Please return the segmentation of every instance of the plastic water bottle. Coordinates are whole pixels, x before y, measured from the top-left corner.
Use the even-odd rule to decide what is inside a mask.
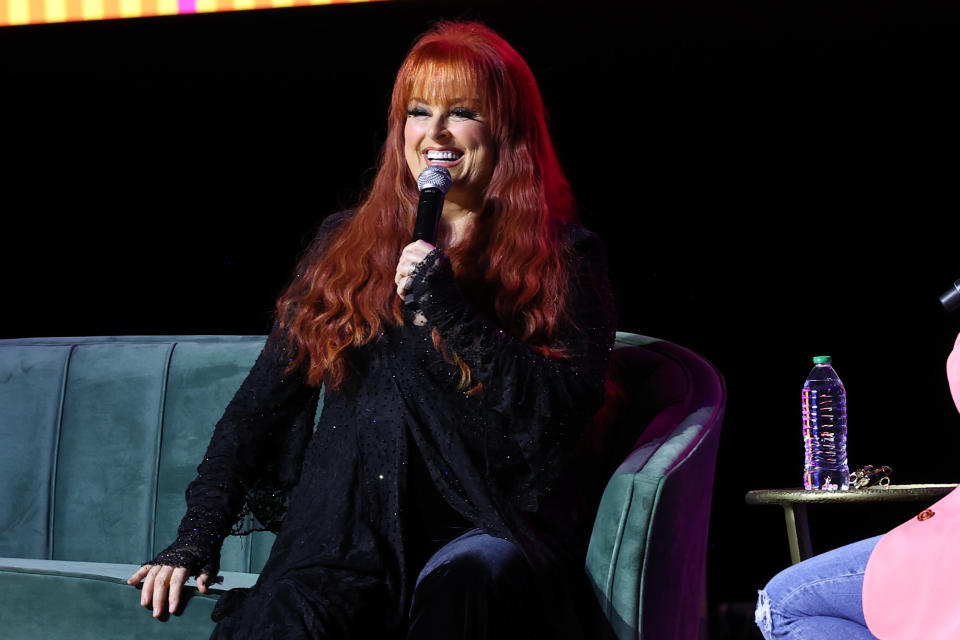
[[[805,490],[849,490],[849,472],[846,449],[847,427],[846,396],[844,386],[831,365],[831,356],[817,356],[813,358],[814,366],[802,387],[802,416],[805,451],[804,486]]]

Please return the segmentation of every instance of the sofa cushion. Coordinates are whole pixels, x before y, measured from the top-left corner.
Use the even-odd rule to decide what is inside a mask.
[[[0,556],[52,558],[52,533],[50,522],[52,516],[54,472],[59,435],[60,406],[70,348],[66,345],[29,346],[16,344],[4,347],[0,353],[0,481]]]

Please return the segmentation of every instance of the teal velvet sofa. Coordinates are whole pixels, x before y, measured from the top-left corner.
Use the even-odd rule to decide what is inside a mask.
[[[273,541],[271,532],[228,538],[223,555],[224,583],[205,596],[192,587],[182,614],[156,622],[148,610],[137,606],[138,593],[125,581],[134,570],[172,541],[185,508],[183,491],[194,475],[217,420],[262,348],[264,336],[133,337],[38,338],[0,341],[0,637],[103,639],[156,636],[171,639],[208,637],[214,626],[209,616],[221,590],[253,584]]]
[[[262,348],[264,336],[115,336],[111,337],[0,339],[0,637],[94,639],[145,637],[197,639],[207,637],[214,626],[209,616],[220,593],[229,588],[252,584],[266,559],[274,535],[266,532],[226,540],[221,566],[224,582],[205,595],[188,586],[183,613],[158,620],[138,605],[138,591],[125,583],[132,571],[172,541],[184,506],[184,489],[191,480],[218,418]],[[704,360],[676,345],[630,334],[619,334],[612,375],[622,383],[612,385],[602,446],[615,442],[627,455],[606,486],[590,543],[587,569],[606,622],[604,633],[621,638],[674,639],[696,638],[696,626],[682,620],[698,617],[701,600],[713,465],[724,400],[722,377]],[[691,393],[698,376],[712,371],[713,396]],[[656,379],[669,381],[669,392],[657,391]],[[681,588],[660,585],[662,580],[680,580]],[[630,409],[645,401],[642,416]],[[690,375],[690,363],[704,370]]]

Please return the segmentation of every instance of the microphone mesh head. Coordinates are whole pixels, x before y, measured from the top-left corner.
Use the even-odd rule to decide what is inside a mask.
[[[449,172],[445,167],[439,166],[427,166],[419,175],[417,182],[418,189],[422,191],[427,188],[437,188],[445,195],[452,185],[452,180]]]

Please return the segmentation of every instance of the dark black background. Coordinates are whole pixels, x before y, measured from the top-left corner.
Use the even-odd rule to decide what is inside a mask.
[[[814,354],[830,353],[849,393],[850,464],[890,464],[898,483],[958,481],[955,459],[960,421],[950,401],[942,367],[960,323],[943,312],[936,298],[960,275],[956,204],[958,17],[917,3],[895,9],[880,4],[740,3],[462,3],[396,2],[2,29],[2,262],[4,311],[0,337],[116,334],[265,333],[272,307],[302,247],[324,215],[354,203],[373,173],[393,76],[413,38],[438,17],[481,19],[499,31],[526,57],[542,85],[558,149],[579,200],[582,218],[608,245],[623,330],[662,337],[688,346],[712,360],[726,375],[730,396],[717,467],[709,562],[711,608],[753,600],[756,589],[789,561],[781,513],[775,507],[747,507],[742,497],[751,488],[798,486],[801,476],[799,391]],[[819,508],[811,515],[815,551],[884,531],[922,508],[910,506],[862,509]]]

